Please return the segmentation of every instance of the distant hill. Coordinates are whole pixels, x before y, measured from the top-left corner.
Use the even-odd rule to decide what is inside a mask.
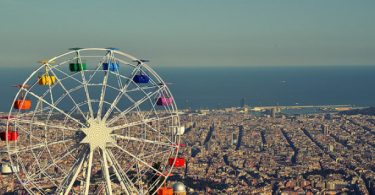
[[[367,108],[361,109],[356,109],[345,111],[339,112],[339,114],[346,115],[359,115],[357,114],[366,115],[375,115],[375,107],[371,107]]]

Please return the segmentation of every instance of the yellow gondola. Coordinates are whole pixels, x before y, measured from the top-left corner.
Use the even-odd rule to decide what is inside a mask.
[[[47,65],[49,62],[46,60],[41,61],[39,62],[42,63],[45,67],[45,74],[44,74],[40,76],[38,76],[38,81],[39,85],[49,86],[50,85],[54,85],[56,81],[56,77],[54,76],[52,76],[48,74]]]
[[[51,76],[47,74],[40,76],[38,76],[38,81],[39,85],[54,85],[56,80],[56,77],[55,76]]]

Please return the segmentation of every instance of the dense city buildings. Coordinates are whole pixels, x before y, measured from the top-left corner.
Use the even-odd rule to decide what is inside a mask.
[[[180,154],[186,161],[185,167],[175,168],[172,175],[167,182],[167,186],[174,186],[177,190],[180,181],[186,186],[189,194],[375,194],[375,117],[364,115],[340,115],[336,113],[324,114],[285,115],[275,110],[261,114],[248,113],[244,108],[228,108],[216,110],[183,111],[181,115],[181,122],[187,128],[181,141],[184,146]],[[2,174],[0,181],[0,193],[19,191],[23,189],[12,174]],[[7,164],[7,155],[2,153],[3,166]],[[6,144],[2,142],[0,146],[4,151]]]
[[[375,188],[375,147],[375,117],[360,115],[348,116],[335,114],[277,115],[273,109],[271,115],[261,115],[257,116],[235,109],[223,109],[183,115],[182,119],[187,128],[183,141],[186,145],[185,151],[187,163],[186,170],[182,172],[179,179],[189,187],[190,192],[220,194],[341,194],[375,194]]]

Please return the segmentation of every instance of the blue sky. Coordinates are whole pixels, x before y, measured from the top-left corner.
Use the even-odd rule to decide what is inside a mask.
[[[118,1],[72,0],[57,1],[43,0],[1,0],[0,5],[0,67],[19,66],[30,66],[39,60],[61,54],[71,47],[106,47],[113,46],[141,58],[151,59],[151,63],[160,66],[186,67],[191,66],[227,66],[308,65],[375,65],[375,0],[255,0],[149,0]]]

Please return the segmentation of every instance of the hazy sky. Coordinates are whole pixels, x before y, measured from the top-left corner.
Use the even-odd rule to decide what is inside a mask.
[[[375,0],[209,0],[147,0],[119,1],[69,0],[52,1],[48,0],[0,0],[0,66],[32,66],[36,61],[63,53],[70,47],[118,47],[122,50],[141,58],[151,59],[151,63],[160,66],[236,66],[291,65],[342,65],[375,64]]]

